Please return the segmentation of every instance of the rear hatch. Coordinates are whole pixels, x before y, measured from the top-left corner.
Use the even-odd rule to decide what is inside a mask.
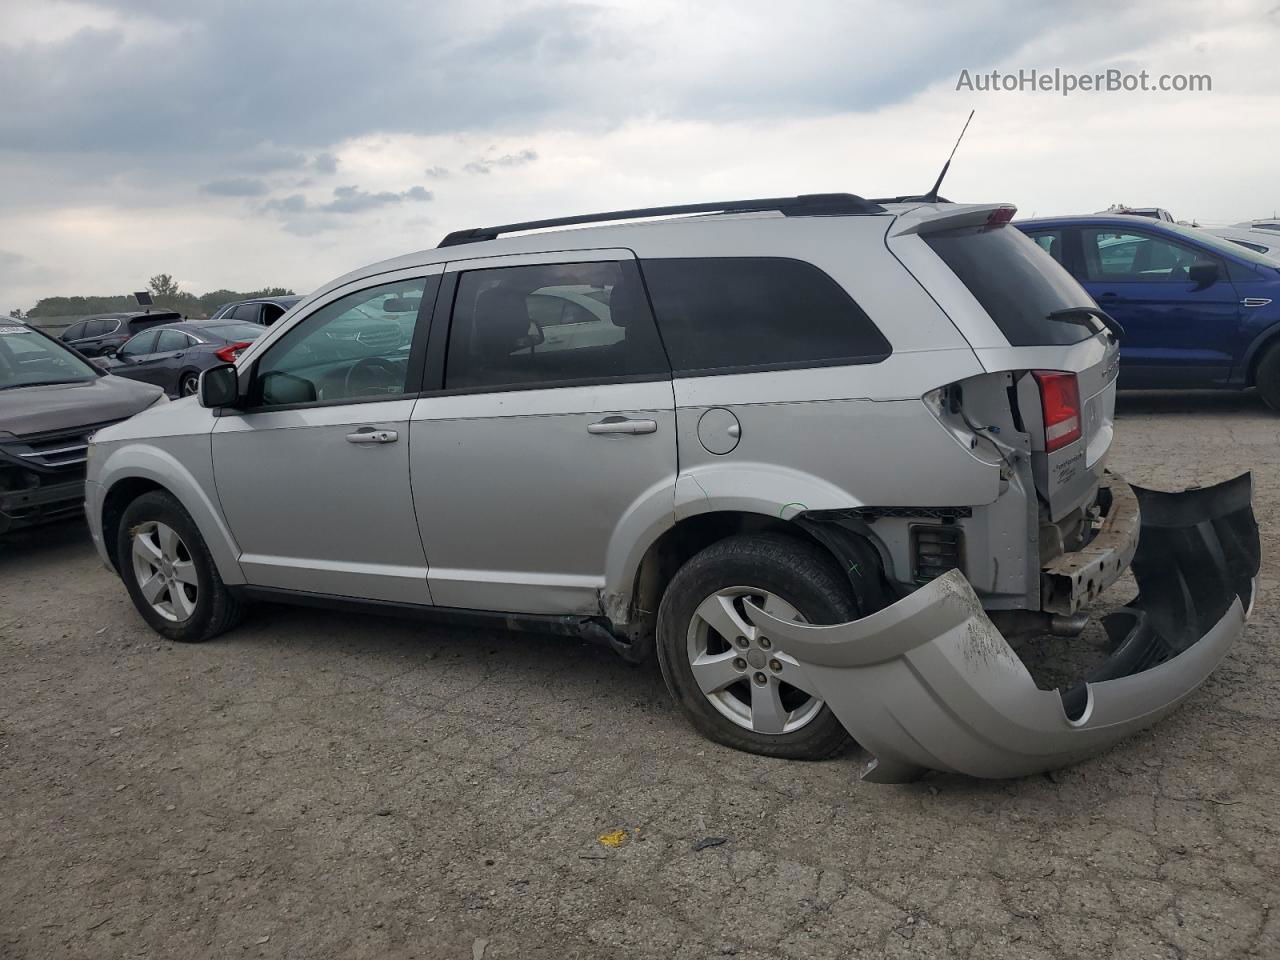
[[[1010,401],[1030,438],[1032,466],[1037,489],[1055,523],[1075,510],[1092,506],[1112,439],[1119,346],[1117,333],[1086,291],[1051,256],[1009,223],[1014,207],[931,205],[913,209],[890,234],[890,246],[941,304],[972,345],[981,364],[990,373],[1012,373]]]

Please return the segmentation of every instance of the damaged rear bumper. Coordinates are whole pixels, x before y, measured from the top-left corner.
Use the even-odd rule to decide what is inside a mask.
[[[1042,690],[986,614],[964,575],[954,569],[871,616],[842,624],[818,626],[778,620],[753,607],[751,620],[777,637],[808,680],[805,688],[822,697],[853,737],[874,756],[862,776],[876,782],[903,782],[932,769],[990,778],[1015,777],[1053,769],[1097,753],[1169,713],[1207,678],[1240,634],[1251,607],[1261,554],[1248,474],[1216,486],[1173,494],[1133,488],[1141,514],[1141,530],[1132,568],[1140,593],[1131,603],[1102,619],[1113,648],[1106,661],[1068,691]]]

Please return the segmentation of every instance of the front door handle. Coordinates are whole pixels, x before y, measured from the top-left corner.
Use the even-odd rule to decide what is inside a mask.
[[[346,440],[351,443],[370,444],[384,444],[396,442],[398,438],[398,432],[394,430],[366,427],[346,435]]]
[[[623,417],[608,417],[600,421],[589,424],[586,431],[591,434],[622,434],[627,435],[650,434],[657,431],[657,420],[647,419],[630,419]]]

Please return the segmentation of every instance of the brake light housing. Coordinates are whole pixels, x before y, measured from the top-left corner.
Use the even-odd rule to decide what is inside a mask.
[[[247,348],[252,344],[248,341],[229,344],[214,351],[214,353],[223,363],[234,363],[238,356]]]
[[[1077,378],[1074,373],[1057,371],[1036,370],[1032,372],[1038,384],[1044,419],[1045,441],[1045,451],[1051,453],[1072,443],[1081,438],[1083,417]]]

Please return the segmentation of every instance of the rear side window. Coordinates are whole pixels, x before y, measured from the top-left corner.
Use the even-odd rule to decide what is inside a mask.
[[[464,272],[459,278],[448,344],[445,377],[445,389],[505,389],[547,387],[670,376],[670,372],[654,327],[635,265],[629,262],[591,262],[507,267]]]
[[[1067,320],[1049,319],[1054,312],[1082,308],[1097,309],[1087,292],[1035,242],[1016,228],[1002,225],[994,227],[971,227],[926,234],[923,239],[954,273],[986,311],[1012,346],[1064,345],[1084,341],[1097,333],[1100,326],[1090,322],[1082,323],[1079,313]]]
[[[182,350],[188,346],[188,339],[185,333],[177,330],[166,330],[159,331],[155,348],[155,352],[166,352]]]
[[[675,371],[686,374],[877,362],[888,356],[892,348],[867,315],[830,276],[806,261],[778,258],[677,258],[646,260],[642,267],[660,333]]]
[[[84,336],[88,338],[99,337],[114,333],[120,327],[120,321],[115,319],[101,319],[87,322]]]

